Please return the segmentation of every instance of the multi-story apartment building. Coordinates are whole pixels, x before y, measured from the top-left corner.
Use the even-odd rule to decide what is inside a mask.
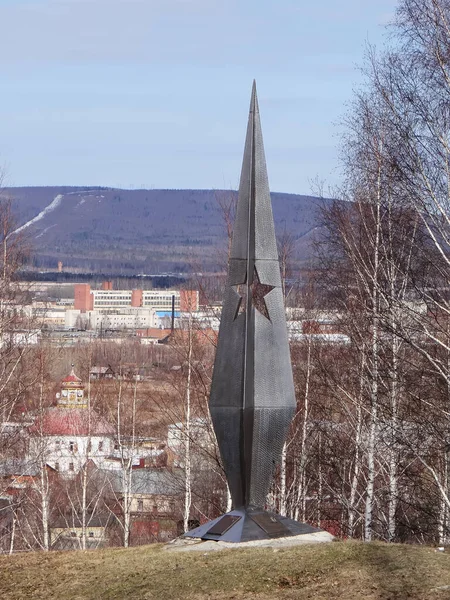
[[[102,311],[106,311],[123,308],[148,308],[157,311],[170,311],[172,308],[172,300],[174,297],[175,311],[189,312],[198,310],[199,300],[199,295],[198,291],[188,290],[144,290],[140,289],[128,290],[113,290],[110,282],[104,282],[101,290],[92,290],[89,284],[75,284],[75,292],[74,307],[76,310],[87,311],[97,310]]]

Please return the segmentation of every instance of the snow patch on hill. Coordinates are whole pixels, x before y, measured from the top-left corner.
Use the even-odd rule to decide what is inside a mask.
[[[53,224],[49,226],[45,228],[45,229],[35,236],[35,239],[37,239],[41,237],[45,234],[52,228],[57,226],[57,224]]]
[[[55,210],[61,203],[64,196],[63,194],[58,194],[49,205],[44,208],[40,213],[20,227],[16,229],[14,233],[18,233],[32,225],[41,220],[49,213]]]

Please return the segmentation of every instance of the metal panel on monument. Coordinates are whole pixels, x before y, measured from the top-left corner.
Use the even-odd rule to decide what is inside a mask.
[[[225,539],[236,542],[252,539],[263,539],[280,535],[298,535],[299,523],[283,517],[283,523],[264,511],[267,496],[275,470],[281,459],[282,450],[296,406],[279,263],[255,83],[252,92],[235,221],[228,268],[228,276],[224,298],[209,404],[213,424],[233,503],[233,515],[241,515],[243,519],[231,525],[223,534],[213,534],[217,527],[221,528],[221,520],[203,525],[184,535],[206,539]],[[318,530],[305,525],[305,532]]]
[[[275,515],[270,515],[266,512],[262,512],[264,513],[249,514],[250,518],[260,527],[271,537],[278,537],[290,535],[290,531],[282,522],[277,519]]]
[[[242,518],[238,516],[229,515],[225,515],[218,521],[208,530],[207,534],[212,535],[216,535],[221,536],[227,532],[235,523]]]

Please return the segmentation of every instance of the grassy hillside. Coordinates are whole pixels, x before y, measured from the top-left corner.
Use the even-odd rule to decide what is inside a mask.
[[[450,553],[437,553],[432,548],[402,545],[389,545],[378,543],[339,542],[335,543],[275,550],[267,549],[229,550],[204,554],[199,552],[179,553],[164,551],[160,545],[127,549],[114,549],[94,552],[40,553],[0,557],[0,597],[4,600],[19,599],[74,600],[125,599],[142,600],[188,598],[199,600],[252,599],[256,600],[281,599],[332,599],[351,600],[362,599],[423,600],[450,598]]]

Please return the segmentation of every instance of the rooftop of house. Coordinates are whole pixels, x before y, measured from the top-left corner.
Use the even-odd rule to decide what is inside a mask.
[[[63,515],[59,515],[52,519],[50,524],[51,528],[72,529],[81,528],[83,525],[83,520],[82,515],[75,512],[70,512],[69,514]],[[88,513],[85,518],[86,527],[91,528],[106,527],[113,517],[110,512],[95,512],[94,514]]]
[[[59,435],[62,436],[68,435],[79,436],[113,436],[115,431],[112,425],[92,409],[80,408],[51,407],[45,410],[44,414],[37,417],[36,421],[29,429],[31,434],[39,434],[47,436]]]
[[[150,469],[145,468],[132,470],[131,491],[132,494],[155,495],[178,495],[184,488],[184,481],[181,475],[176,472],[172,472],[165,469]],[[110,472],[108,475],[110,479],[113,490],[117,493],[123,493],[125,480],[122,472]]]
[[[17,476],[25,476],[32,477],[36,476],[39,472],[39,467],[37,462],[29,459],[10,458],[0,462],[0,477]]]
[[[90,370],[90,374],[105,374],[109,372],[112,373],[112,370],[110,366],[92,366]]]
[[[137,330],[137,335],[140,337],[153,338],[151,339],[164,340],[170,335],[171,331],[170,329],[162,329],[150,327],[151,328],[146,328]]]
[[[72,364],[72,368],[71,371],[61,382],[62,386],[64,387],[67,385],[71,387],[78,387],[82,385],[82,380],[75,374],[74,370],[74,366]]]

